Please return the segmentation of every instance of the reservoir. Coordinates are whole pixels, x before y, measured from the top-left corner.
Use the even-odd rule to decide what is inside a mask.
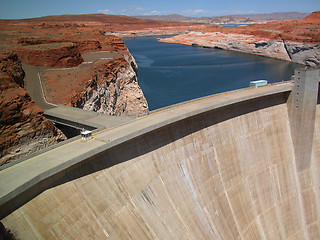
[[[143,91],[149,105],[149,109],[153,110],[188,100],[223,92],[248,87],[251,81],[256,80],[266,80],[270,83],[285,81],[290,80],[295,68],[302,66],[290,62],[248,54],[217,49],[203,48],[175,44],[161,43],[156,40],[160,37],[143,38],[125,39],[124,42],[135,59],[138,65],[138,76],[139,84]]]

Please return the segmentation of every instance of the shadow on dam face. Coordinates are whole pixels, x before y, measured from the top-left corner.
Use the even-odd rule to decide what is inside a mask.
[[[295,162],[286,103],[289,97],[287,92],[262,97],[226,106],[175,122],[123,143],[71,167],[64,172],[43,181],[43,185],[50,185],[50,187],[4,219],[5,226],[12,228],[27,239],[194,239],[320,239],[320,205],[319,201],[320,181],[320,131],[319,112],[317,118],[311,167],[303,172],[297,172]],[[37,192],[36,186],[32,191]]]

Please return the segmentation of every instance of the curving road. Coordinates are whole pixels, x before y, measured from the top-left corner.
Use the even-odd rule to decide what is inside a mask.
[[[43,95],[41,84],[39,77],[39,72],[44,71],[48,68],[43,67],[39,67],[28,65],[23,63],[22,66],[25,73],[25,80],[24,78],[25,85],[25,89],[29,94],[34,101],[41,109],[46,110],[56,107],[54,105],[47,103]]]
[[[50,69],[45,67],[38,67],[22,63],[22,67],[25,72],[25,88],[31,97],[38,106],[45,111],[53,108],[58,106],[47,102],[44,96],[41,84],[42,84],[39,75],[40,72]],[[106,51],[104,52],[95,52],[84,54],[82,56],[85,62],[77,67],[80,68],[92,63],[100,59],[112,59],[118,57],[118,52],[112,52]],[[60,67],[55,70],[62,70]],[[66,70],[71,68],[65,68]]]

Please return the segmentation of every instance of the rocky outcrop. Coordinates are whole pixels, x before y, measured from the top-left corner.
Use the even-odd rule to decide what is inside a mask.
[[[27,64],[36,66],[53,67],[72,67],[76,66],[80,64],[84,61],[76,44],[69,42],[57,42],[55,43],[31,44],[17,48],[15,51],[16,53],[23,62]]]
[[[21,87],[24,87],[24,81],[23,81],[25,74],[22,68],[22,66],[19,60],[17,55],[13,53],[2,53],[0,56],[0,78],[1,80],[0,85],[0,89],[3,90],[17,86],[16,85],[16,84]]]
[[[302,64],[313,67],[319,67],[320,63],[320,45],[318,44],[299,43],[297,42],[285,42],[285,46],[288,54],[291,59],[291,61],[297,63]]]
[[[125,115],[131,115],[144,114],[148,112],[148,105],[141,89],[138,84],[136,72],[137,70],[137,66],[133,57],[128,53],[123,56],[123,57],[112,60],[106,63],[103,63],[98,66],[94,66],[97,71],[95,71],[93,77],[88,81],[84,90],[71,99],[71,104],[72,106],[94,111],[118,116]]]
[[[16,54],[10,54],[6,56],[3,55],[0,61],[1,74],[0,75],[0,130],[0,165],[11,161],[19,157],[29,154],[45,147],[56,143],[62,140],[66,139],[62,132],[55,127],[52,122],[51,122],[43,116],[43,112],[32,100],[27,92],[22,88],[24,73],[21,66],[21,63]]]

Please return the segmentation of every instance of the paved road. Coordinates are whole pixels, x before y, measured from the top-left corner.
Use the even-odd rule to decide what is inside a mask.
[[[38,77],[39,72],[46,70],[47,69],[43,67],[39,67],[28,65],[23,63],[22,65],[23,69],[25,72],[25,80],[24,78],[25,84],[25,88],[26,90],[34,101],[41,109],[46,110],[56,107],[47,103],[44,98],[40,82],[39,75]]]
[[[90,126],[90,128],[97,129],[105,129],[103,128],[110,129],[122,125],[131,121],[135,119],[135,116],[112,116],[107,114],[99,113],[92,111],[85,110],[78,108],[71,107],[62,105],[58,105],[56,108],[49,109],[44,112],[46,117],[51,120],[62,124],[66,124],[74,126],[80,125],[86,126]]]

